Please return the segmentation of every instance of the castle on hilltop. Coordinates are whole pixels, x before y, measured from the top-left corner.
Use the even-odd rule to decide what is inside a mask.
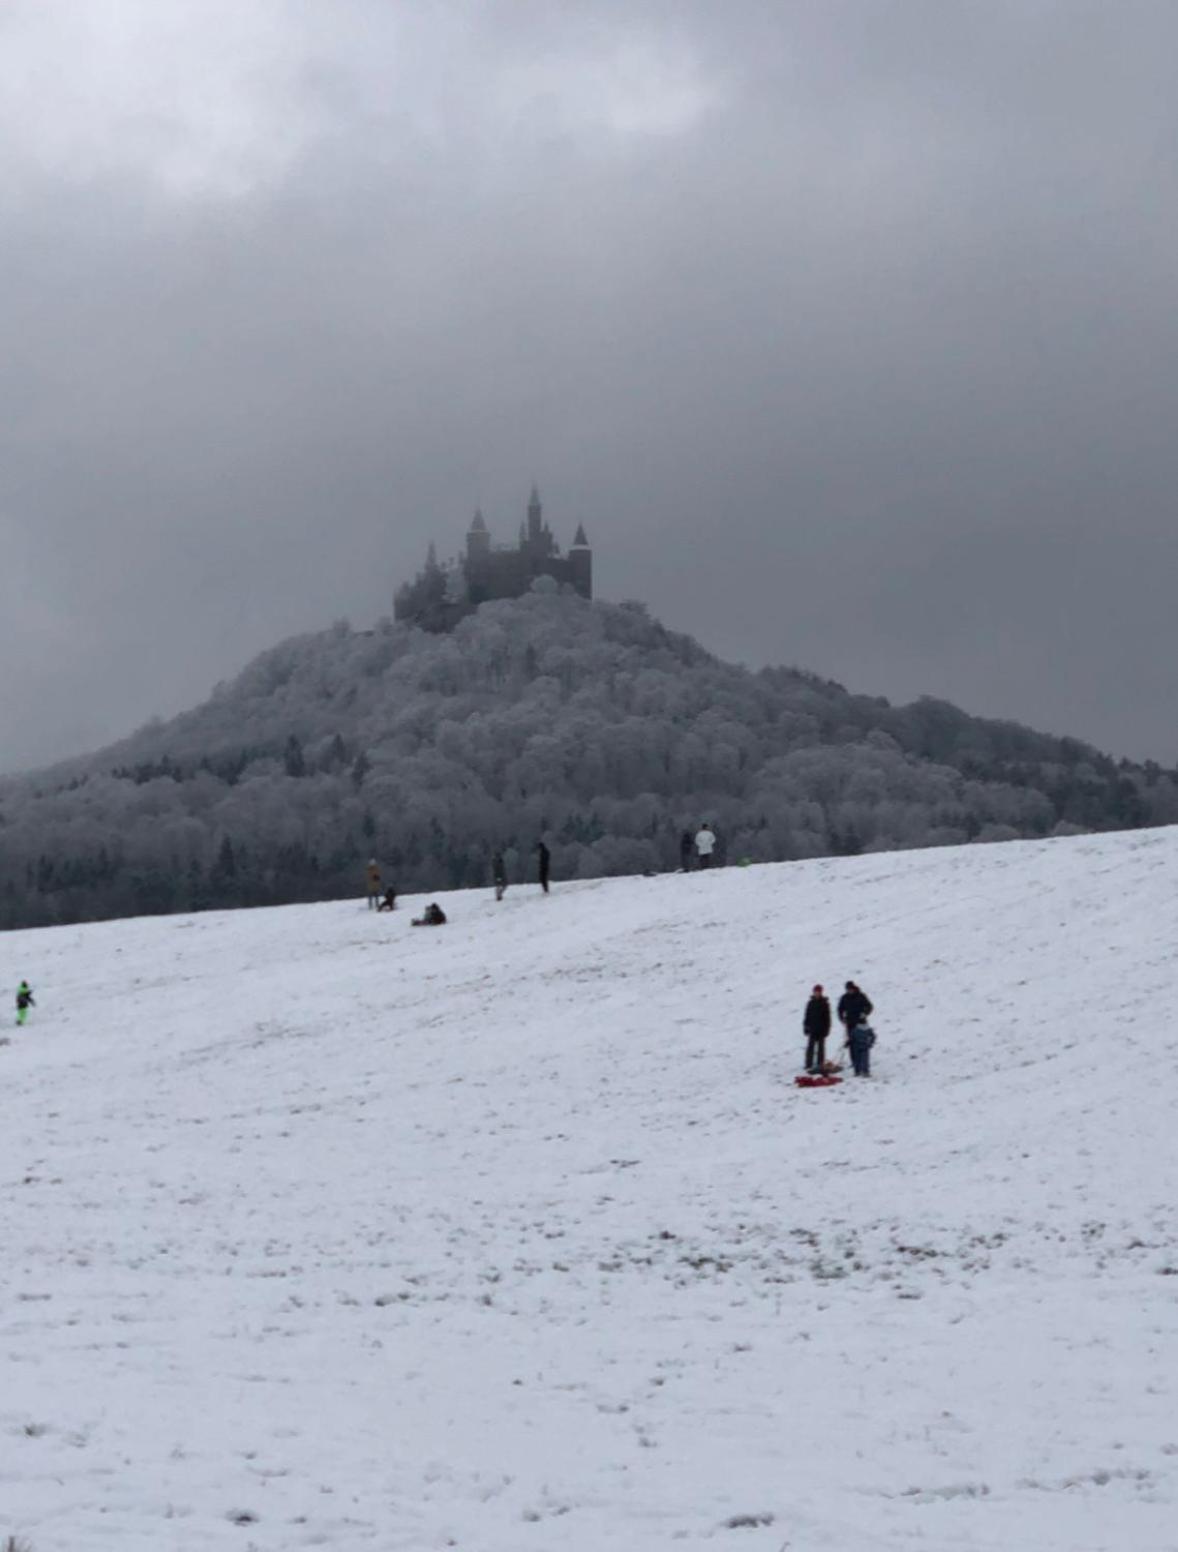
[[[531,590],[540,578],[547,578],[558,587],[567,586],[587,600],[592,598],[592,553],[582,525],[578,525],[571,548],[564,557],[544,517],[538,490],[533,486],[516,545],[494,545],[481,511],[477,509],[466,535],[465,555],[441,565],[431,543],[425,565],[414,581],[401,587],[394,596],[394,617],[431,630],[444,632],[483,601],[518,597]]]

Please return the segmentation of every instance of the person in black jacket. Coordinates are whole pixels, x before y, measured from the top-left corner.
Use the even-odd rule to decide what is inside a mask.
[[[805,1071],[809,1074],[822,1074],[825,1064],[825,1042],[830,1030],[832,1021],[830,1004],[821,985],[816,985],[806,1005],[803,1022],[803,1027],[807,1040],[805,1062]]]
[[[537,845],[538,867],[538,877],[541,888],[545,894],[549,893],[550,870],[551,858],[549,849],[544,841],[540,840]]]
[[[505,862],[501,851],[495,850],[492,859],[492,875],[496,900],[501,901],[507,887],[507,878]]]
[[[863,1023],[873,1011],[873,1004],[863,991],[852,981],[848,981],[837,1006],[838,1017],[849,1037],[853,1030]]]

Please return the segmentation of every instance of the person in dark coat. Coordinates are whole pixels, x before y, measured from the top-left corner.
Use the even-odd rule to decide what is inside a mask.
[[[832,1017],[829,999],[825,996],[822,985],[816,985],[806,1005],[803,1022],[803,1027],[807,1040],[805,1062],[805,1072],[821,1075],[825,1066],[825,1043],[831,1027]]]
[[[439,926],[447,923],[447,918],[439,905],[432,901],[425,909],[421,917],[412,919],[412,926]]]
[[[496,900],[501,901],[507,887],[507,878],[505,864],[501,851],[495,850],[492,859],[492,873]]]
[[[681,834],[680,843],[680,863],[681,871],[685,872],[690,871],[694,842],[691,832],[686,830]]]
[[[873,1011],[873,1004],[863,991],[852,981],[848,981],[837,1006],[837,1014],[849,1038],[851,1032],[866,1020]]]
[[[385,889],[384,895],[377,907],[378,911],[391,911],[395,909],[396,892],[394,887],[390,886]]]
[[[545,894],[549,894],[550,868],[551,857],[549,849],[542,839],[537,843],[538,867],[538,875],[540,886]]]

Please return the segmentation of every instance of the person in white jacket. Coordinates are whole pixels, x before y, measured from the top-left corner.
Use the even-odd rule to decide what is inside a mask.
[[[711,866],[714,851],[716,844],[716,835],[706,821],[695,835],[695,846],[697,857],[697,866],[702,869]]]

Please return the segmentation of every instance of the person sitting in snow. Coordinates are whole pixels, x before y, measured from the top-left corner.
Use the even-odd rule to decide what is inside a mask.
[[[805,1059],[805,1073],[823,1073],[825,1069],[825,1042],[830,1031],[832,1019],[830,1004],[821,985],[816,985],[805,1007],[803,1023],[803,1029],[807,1039]]]
[[[396,890],[391,886],[385,889],[384,895],[377,907],[378,911],[391,911],[395,909]]]
[[[446,924],[447,918],[439,905],[432,901],[425,909],[421,917],[412,920],[412,926],[438,926]]]
[[[28,1009],[35,1005],[33,994],[27,980],[22,980],[16,994],[16,1021],[18,1025],[24,1025],[27,1018]]]

